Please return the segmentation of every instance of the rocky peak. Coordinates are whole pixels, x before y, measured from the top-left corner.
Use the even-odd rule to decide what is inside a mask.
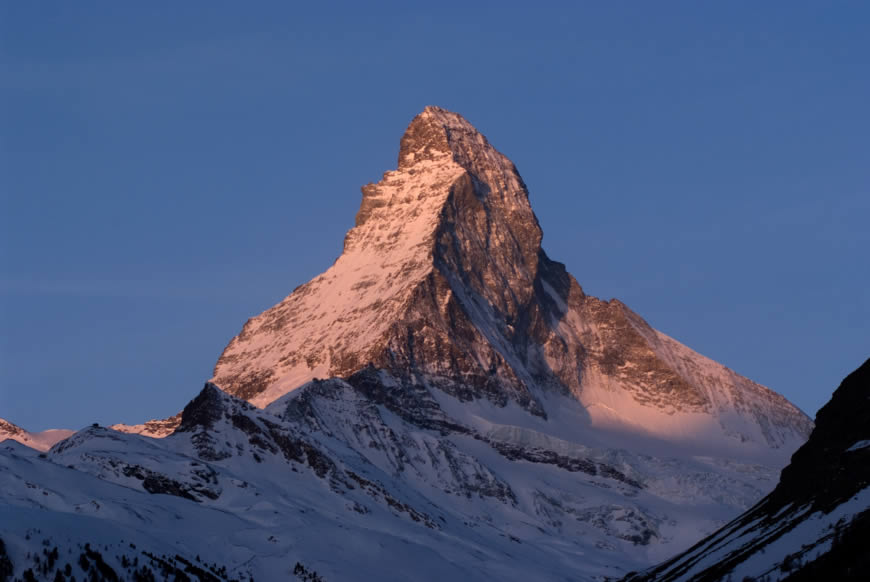
[[[681,415],[704,415],[692,421],[695,432],[745,449],[745,442],[785,449],[806,438],[811,422],[781,397],[696,353],[655,330],[618,301],[605,302],[586,295],[562,265],[548,259],[541,246],[542,232],[530,204],[528,191],[515,166],[461,115],[430,106],[412,120],[400,141],[398,170],[386,172],[378,183],[365,185],[355,226],[347,233],[344,250],[332,267],[259,316],[248,321],[217,362],[213,380],[230,393],[262,407],[315,378],[350,378],[368,366],[386,373],[405,391],[422,394],[436,388],[462,400],[486,399],[502,407],[513,401],[533,414],[544,416],[545,393],[571,394],[587,407],[592,424],[623,427],[667,438],[686,438]]]
[[[505,184],[519,177],[515,167],[511,161],[492,146],[484,135],[461,115],[435,106],[428,106],[412,120],[401,139],[398,161],[398,172],[413,170],[423,162],[436,160],[446,155],[475,177],[481,180]]]
[[[435,106],[429,106],[412,120],[400,141],[398,170],[386,173],[380,182],[362,187],[363,198],[355,222],[356,228],[349,232],[346,242],[366,238],[367,231],[359,228],[374,216],[377,220],[377,231],[391,231],[396,235],[397,219],[403,216],[419,217],[427,215],[425,244],[431,242],[437,225],[446,225],[449,229],[461,223],[477,232],[462,232],[458,234],[485,238],[479,241],[494,256],[502,245],[518,246],[527,262],[535,264],[540,248],[542,233],[528,200],[528,191],[514,164],[491,145],[484,135],[460,115]],[[493,236],[495,229],[506,232]]]
[[[211,382],[207,382],[199,394],[190,402],[186,405],[181,414],[181,421],[177,431],[182,432],[196,431],[200,428],[211,428],[236,406],[250,407],[250,406],[233,398]]]
[[[451,145],[448,138],[449,127],[459,128],[469,124],[460,116],[434,106],[428,106],[413,119],[400,140],[400,149],[398,159],[398,171],[408,170],[423,160],[431,161],[451,153]]]
[[[491,145],[485,136],[460,115],[435,106],[429,106],[412,120],[400,141],[398,171],[386,173],[381,182],[363,187],[363,198],[356,220],[356,227],[348,235],[348,241],[370,240],[372,231],[390,233],[395,240],[407,239],[408,233],[401,230],[401,215],[427,216],[423,232],[416,232],[420,247],[426,248],[434,264],[449,278],[459,281],[479,293],[493,295],[487,298],[502,312],[516,314],[518,304],[529,300],[541,250],[542,231],[529,202],[528,191],[514,164]],[[372,218],[375,224],[365,225]]]

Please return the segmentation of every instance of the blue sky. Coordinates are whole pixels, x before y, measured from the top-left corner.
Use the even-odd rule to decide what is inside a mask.
[[[399,138],[412,117],[430,103],[461,112],[516,163],[530,189],[549,256],[564,262],[589,294],[620,298],[664,333],[782,393],[812,416],[843,377],[870,355],[870,269],[868,265],[870,198],[870,68],[869,7],[862,3],[742,2],[714,3],[329,3],[22,2],[2,4],[0,18],[0,416],[33,430],[117,422],[138,422],[175,413],[198,391],[226,343],[254,316],[333,263],[359,204],[359,187],[395,167]]]

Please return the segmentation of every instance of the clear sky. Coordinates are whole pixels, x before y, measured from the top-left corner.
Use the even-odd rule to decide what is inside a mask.
[[[588,293],[620,298],[657,328],[701,352],[782,393],[812,416],[844,376],[870,356],[870,113],[870,4],[858,2],[406,2],[143,2],[77,2],[4,2],[0,17],[0,415],[31,430],[144,420],[173,414],[198,392],[226,343],[253,317],[332,264],[360,201],[359,187],[395,167],[399,138],[412,117],[429,103],[460,112],[516,163],[531,192],[549,256],[565,263]]]

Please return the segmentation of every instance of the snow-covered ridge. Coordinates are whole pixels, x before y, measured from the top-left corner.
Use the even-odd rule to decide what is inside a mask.
[[[870,440],[862,440],[857,442],[848,448],[846,452],[851,452],[870,447]]]
[[[465,580],[598,580],[643,567],[689,544],[756,500],[772,483],[775,472],[766,467],[685,456],[656,456],[625,449],[609,449],[587,428],[569,435],[582,421],[582,408],[566,409],[559,425],[512,405],[501,408],[485,403],[465,403],[443,393],[437,403],[422,392],[408,391],[385,373],[370,370],[347,379],[315,380],[261,410],[208,384],[185,408],[176,432],[159,440],[90,425],[41,455],[19,446],[0,446],[0,530],[19,577],[28,565],[28,536],[75,557],[90,543],[121,578],[132,578],[133,560],[159,571],[150,555],[180,556],[175,562],[218,564],[226,571],[216,579],[280,579],[299,562],[327,579],[434,580],[446,575]],[[454,414],[467,406],[474,410],[471,416]]]
[[[56,443],[72,435],[75,431],[63,429],[51,429],[35,433],[30,432],[14,424],[3,419],[0,419],[0,442],[10,439],[40,451],[46,451]]]

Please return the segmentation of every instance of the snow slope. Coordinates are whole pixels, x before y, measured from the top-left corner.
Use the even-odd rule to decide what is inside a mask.
[[[162,440],[94,426],[80,431],[42,455],[16,444],[0,446],[0,537],[5,541],[18,576],[33,563],[25,556],[39,539],[74,563],[87,544],[100,551],[109,566],[120,575],[132,576],[134,562],[160,570],[148,555],[171,556],[224,569],[226,579],[277,579],[287,577],[297,562],[327,580],[432,580],[450,576],[465,580],[593,580],[644,567],[710,531],[753,502],[773,483],[776,471],[762,465],[689,455],[666,457],[611,447],[583,431],[546,434],[548,422],[515,405],[468,404],[446,395],[441,403],[415,404],[386,373],[368,370],[347,380],[313,381],[262,410],[208,385],[184,410],[178,430]],[[462,418],[451,417],[450,409],[465,410]],[[562,395],[567,407],[583,408]]]

